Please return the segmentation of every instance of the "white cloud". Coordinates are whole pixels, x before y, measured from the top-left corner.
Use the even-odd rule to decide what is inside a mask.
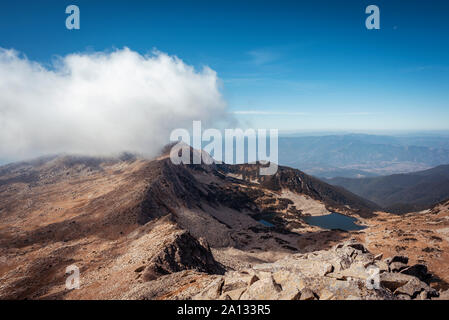
[[[171,130],[175,128],[189,128],[194,120],[202,120],[206,125],[226,116],[226,106],[219,89],[219,79],[214,71],[206,67],[199,72],[176,57],[157,52],[150,55],[143,56],[126,48],[108,53],[72,54],[58,59],[50,68],[29,60],[14,50],[0,49],[0,158],[16,159],[54,153],[111,154],[126,151],[137,152],[152,156],[168,141]]]

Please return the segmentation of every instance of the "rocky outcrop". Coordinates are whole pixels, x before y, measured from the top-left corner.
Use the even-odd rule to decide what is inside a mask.
[[[225,269],[215,260],[206,241],[201,238],[199,242],[186,231],[184,231],[176,235],[171,243],[168,243],[159,255],[153,257],[147,267],[140,271],[145,270],[143,274],[144,280],[153,280],[159,277],[159,276],[184,270],[193,270],[210,274],[223,274]]]
[[[438,292],[430,287],[425,281],[429,279],[426,268],[421,265],[407,266],[408,261],[407,257],[395,257],[383,260],[381,255],[373,256],[362,244],[351,241],[336,245],[333,249],[301,254],[294,254],[273,263],[264,263],[243,270],[227,272],[222,278],[216,279],[206,288],[192,298],[197,299],[254,300],[304,300],[381,299],[399,300],[408,299],[429,299],[438,296]],[[405,265],[400,272],[395,266],[398,262]]]
[[[420,299],[428,299],[438,297],[439,293],[434,289],[429,286],[432,275],[428,273],[427,267],[422,264],[416,264],[408,267],[408,257],[402,256],[395,256],[384,261],[388,264],[390,272],[386,272],[380,275],[381,284],[395,294],[397,298],[406,300],[419,298]]]

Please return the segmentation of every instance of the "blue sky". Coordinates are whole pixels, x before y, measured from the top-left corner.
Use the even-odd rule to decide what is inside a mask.
[[[104,51],[126,46],[143,54],[156,49],[178,57],[197,68],[207,65],[217,72],[223,83],[222,91],[231,111],[246,125],[287,130],[344,130],[348,131],[417,130],[449,130],[449,1],[362,1],[218,1],[79,1],[27,1],[17,0],[0,2],[0,47],[13,48],[26,54],[29,59],[49,64],[55,56],[76,52]],[[81,13],[81,30],[70,31],[65,28],[65,7],[70,4],[79,5]],[[365,7],[371,4],[379,5],[381,13],[381,30],[367,30],[365,26]]]

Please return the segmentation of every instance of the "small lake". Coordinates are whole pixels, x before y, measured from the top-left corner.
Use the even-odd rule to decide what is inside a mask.
[[[273,227],[275,226],[271,223],[265,220],[262,219],[257,221],[267,227]]]
[[[356,224],[357,219],[340,214],[336,213],[330,213],[332,214],[321,216],[313,216],[303,217],[304,221],[310,225],[317,226],[326,229],[338,229],[347,231],[360,230],[364,229],[367,227]]]

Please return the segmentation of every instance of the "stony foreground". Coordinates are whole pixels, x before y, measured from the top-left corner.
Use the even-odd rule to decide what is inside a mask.
[[[439,297],[440,293],[428,285],[432,275],[427,272],[427,268],[420,264],[409,266],[407,257],[399,256],[383,259],[381,255],[374,256],[361,244],[350,240],[329,250],[325,250],[304,254],[293,254],[273,263],[265,263],[238,271],[230,271],[223,275],[207,275],[190,271],[172,274],[144,284],[122,297],[126,299],[184,299],[189,298],[203,300],[217,299],[226,300],[276,300],[281,299],[286,300],[385,299],[393,300],[430,299]],[[443,292],[441,296],[447,296],[447,292]]]

